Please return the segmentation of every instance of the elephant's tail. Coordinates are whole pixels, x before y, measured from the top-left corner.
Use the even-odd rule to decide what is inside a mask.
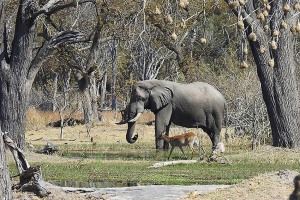
[[[224,109],[225,113],[224,111],[225,126],[226,130],[225,128],[225,141],[228,142],[229,141],[229,137],[230,137],[227,132],[228,130],[228,108],[226,103],[224,103]]]

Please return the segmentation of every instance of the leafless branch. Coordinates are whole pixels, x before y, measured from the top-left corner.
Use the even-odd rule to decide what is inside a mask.
[[[46,4],[39,10],[32,15],[32,18],[35,19],[39,16],[43,14],[47,15],[49,16],[62,10],[71,7],[75,7],[82,4],[92,2],[90,3],[95,3],[95,0],[80,0],[76,1],[75,0],[76,4],[74,4],[74,1],[68,1],[68,2],[64,4],[62,0],[51,0]]]

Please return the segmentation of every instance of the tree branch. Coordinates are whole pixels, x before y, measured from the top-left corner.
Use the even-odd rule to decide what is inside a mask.
[[[99,13],[97,8],[97,18],[98,16],[97,24],[95,28],[95,31],[93,40],[92,45],[90,49],[90,52],[88,56],[87,65],[86,63],[87,69],[85,70],[89,70],[89,68],[93,68],[93,64],[96,63],[98,57],[100,45],[101,44],[100,35],[103,28],[106,23],[107,19],[106,21],[109,11],[109,10],[106,4],[102,4],[100,8],[100,11],[102,12]]]
[[[32,18],[35,19],[39,16],[43,14],[44,14],[49,16],[62,10],[71,7],[76,7],[79,5],[86,3],[93,2],[91,3],[96,3],[96,1],[94,0],[77,0],[77,2],[75,5],[74,1],[72,1],[68,3],[64,4],[59,4],[63,1],[61,0],[51,0],[46,4],[39,10],[32,15]]]
[[[83,34],[77,31],[76,31],[70,30],[72,31],[64,31],[59,33],[48,41],[45,41],[39,49],[35,57],[32,61],[27,76],[28,80],[32,80],[38,71],[40,67],[45,60],[48,55],[58,46],[62,44],[71,44],[86,41]]]
[[[46,188],[42,186],[44,182],[41,178],[40,171],[38,168],[34,167],[30,167],[30,166],[24,154],[21,149],[17,147],[17,146],[8,135],[0,131],[0,134],[2,138],[3,136],[3,140],[6,145],[10,150],[13,155],[15,162],[19,172],[20,179],[20,183],[14,187],[21,190],[22,191],[31,191],[35,193],[40,197],[44,197],[48,196],[50,192],[48,192]]]
[[[12,141],[12,139],[8,137],[6,133],[1,132],[1,136],[3,137],[4,142],[10,150],[12,152],[14,159],[16,163],[17,169],[18,167],[19,174],[21,174],[29,168],[30,168],[30,166],[28,162],[25,157],[25,156],[20,148],[18,148],[16,144]]]

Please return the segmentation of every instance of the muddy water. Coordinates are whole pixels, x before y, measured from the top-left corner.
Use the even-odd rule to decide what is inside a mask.
[[[149,184],[132,182],[118,182],[120,181],[114,182],[103,181],[99,182],[86,182],[67,180],[47,180],[47,182],[51,183],[57,186],[66,187],[85,188],[106,188],[123,187],[127,187],[140,186],[151,185]]]

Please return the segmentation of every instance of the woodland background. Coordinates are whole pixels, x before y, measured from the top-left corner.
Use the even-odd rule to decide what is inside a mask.
[[[28,77],[24,84],[29,84],[30,96],[25,89],[20,89],[19,95],[25,97],[26,107],[21,99],[22,107],[17,109],[23,110],[28,107],[38,109],[58,112],[61,118],[60,122],[62,126],[77,112],[84,112],[83,121],[87,126],[88,133],[94,120],[101,120],[101,111],[110,110],[117,112],[125,108],[132,87],[137,80],[162,79],[184,83],[199,81],[207,82],[219,89],[226,99],[228,104],[229,126],[233,126],[237,134],[249,134],[253,139],[254,149],[259,137],[265,141],[270,137],[270,129],[267,112],[262,98],[260,84],[257,76],[256,69],[247,40],[247,27],[240,27],[240,21],[233,11],[241,9],[245,2],[241,1],[235,6],[236,1],[231,2],[207,0],[192,2],[186,0],[174,1],[89,1],[45,1],[31,2],[5,1],[3,8],[6,14],[4,33],[4,52],[12,54],[10,59],[8,55],[4,55],[6,61],[14,61],[14,50],[19,21],[22,17],[17,15],[17,11],[24,13],[23,20],[27,20],[25,13],[37,22],[34,31],[28,28],[35,36],[35,40],[30,44],[33,56],[28,54],[23,58],[31,60],[30,69],[37,69],[28,72]],[[22,129],[17,124],[23,124],[23,117],[16,119],[17,125],[7,125],[15,134],[21,148],[24,144],[24,137]],[[258,12],[257,18],[264,23],[258,9],[268,9],[266,1],[252,1]],[[296,66],[299,67],[299,34],[295,34],[293,39],[295,46]],[[13,66],[18,63],[6,62]],[[22,65],[27,66],[25,62],[19,61]],[[299,13],[295,6],[296,17]],[[296,73],[299,77],[298,67]],[[9,79],[14,80],[10,75]]]

